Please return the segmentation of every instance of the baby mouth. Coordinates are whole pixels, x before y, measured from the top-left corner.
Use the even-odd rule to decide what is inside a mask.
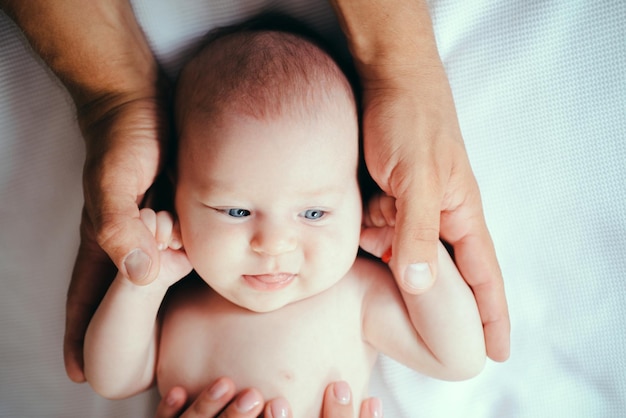
[[[252,287],[257,290],[266,291],[272,291],[281,289],[289,285],[294,279],[296,275],[292,273],[276,273],[274,274],[246,275],[243,275],[244,280]]]

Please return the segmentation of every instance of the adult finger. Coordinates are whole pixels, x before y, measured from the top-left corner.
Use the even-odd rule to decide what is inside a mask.
[[[383,418],[383,409],[381,400],[377,398],[368,398],[362,402],[360,410],[359,418]]]
[[[115,264],[120,272],[137,284],[148,283],[158,274],[159,258],[157,244],[153,234],[141,220],[138,205],[137,191],[131,190],[126,186],[121,186],[116,183],[108,188],[99,187],[99,191],[85,192],[87,209],[96,232],[97,242]],[[96,193],[100,193],[99,197],[92,197]],[[91,176],[87,172],[84,176]]]
[[[218,417],[221,418],[255,418],[260,414],[263,409],[264,401],[262,396],[258,390],[254,389],[246,389],[238,394],[234,400]],[[204,415],[184,414],[181,418],[196,418],[204,417]]]
[[[160,402],[157,409],[156,418],[168,418],[180,416],[182,418],[256,418],[263,409],[263,399],[260,393],[255,389],[247,389],[235,396],[236,390],[234,383],[228,378],[224,377],[219,379],[211,386],[203,391],[189,407],[179,416],[184,407],[187,395],[183,388],[179,387],[172,388]]]
[[[325,390],[322,411],[322,418],[353,418],[354,414],[352,399],[352,394],[349,385],[344,381],[340,381],[330,384]]]
[[[97,242],[109,256],[121,273],[137,284],[150,283],[158,273],[159,257],[155,238],[139,218],[139,206],[147,190],[153,183],[164,157],[166,129],[164,125],[163,105],[157,99],[149,97],[144,99],[126,100],[116,104],[98,102],[78,109],[79,119],[87,147],[87,155],[83,173],[83,186],[86,210],[95,229]],[[102,106],[107,110],[103,113],[99,110]]]
[[[293,416],[289,404],[284,398],[280,397],[272,400],[267,403],[265,407],[264,414],[264,418],[292,418]]]
[[[439,238],[439,232],[441,199],[439,190],[432,190],[437,188],[425,182],[415,181],[409,186],[399,192],[396,197],[396,221],[395,234],[393,242],[393,255],[389,264],[401,288],[408,293],[415,294],[423,293],[431,287],[437,274],[437,249]]]
[[[155,418],[174,418],[179,416],[182,411],[187,400],[187,392],[181,387],[176,386],[170,389],[166,395],[162,397],[157,407]]]
[[[439,222],[444,190],[449,177],[452,157],[448,139],[435,141],[431,119],[420,114],[420,103],[416,101],[411,83],[407,82],[408,86],[384,88],[375,83],[364,91],[364,114],[363,119],[364,155],[367,167],[373,179],[386,194],[396,199],[396,218],[392,257],[389,264],[399,287],[408,293],[415,294],[423,293],[431,287],[437,273],[437,248],[439,237]]]

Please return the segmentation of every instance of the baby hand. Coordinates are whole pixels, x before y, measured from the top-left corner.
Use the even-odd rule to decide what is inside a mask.
[[[391,247],[394,235],[396,215],[395,199],[383,193],[381,193],[371,198],[365,210],[363,217],[363,223],[361,232],[360,243],[361,248],[369,253],[378,257],[382,257],[384,262],[388,262],[391,255]]]
[[[191,272],[192,267],[183,248],[180,233],[180,229],[170,213],[165,211],[156,212],[148,208],[144,208],[140,210],[140,218],[155,238],[160,254],[160,266],[159,273],[155,281],[168,286],[172,285]]]

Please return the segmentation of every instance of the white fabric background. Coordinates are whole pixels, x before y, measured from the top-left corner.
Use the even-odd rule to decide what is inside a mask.
[[[449,74],[468,151],[480,184],[487,218],[505,278],[513,329],[511,359],[505,364],[489,363],[480,377],[459,383],[438,382],[418,375],[382,358],[375,372],[372,391],[383,397],[387,417],[626,417],[626,304],[626,25],[626,1],[597,1],[502,0],[430,1],[440,52]],[[78,241],[78,222],[82,198],[80,176],[84,152],[70,100],[54,77],[35,58],[12,23],[0,13],[0,281],[0,417],[151,417],[152,394],[121,402],[102,401],[85,385],[73,385],[64,375],[61,346],[64,320],[64,298]],[[191,45],[208,29],[274,6],[304,19],[331,38],[341,34],[326,1],[279,1],[245,0],[230,2],[135,0],[135,9],[156,53],[170,75],[174,76]]]

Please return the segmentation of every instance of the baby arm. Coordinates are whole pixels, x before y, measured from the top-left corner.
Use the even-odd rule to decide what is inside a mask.
[[[431,289],[420,296],[409,294],[397,288],[389,270],[380,265],[363,271],[370,277],[364,305],[364,333],[366,340],[381,352],[426,375],[447,380],[461,380],[475,376],[483,369],[486,356],[484,335],[482,325],[474,295],[459,273],[445,248],[440,243],[438,257],[438,277]],[[389,249],[393,232],[395,213],[394,199],[380,195],[371,202],[365,215],[361,243],[363,249],[379,257]]]
[[[91,321],[85,337],[84,354],[86,379],[97,393],[108,398],[122,398],[134,395],[150,387],[154,379],[158,348],[158,334],[157,313],[168,288],[191,271],[191,267],[180,243],[179,233],[175,229],[171,215],[165,212],[156,213],[149,209],[141,209],[140,214],[141,219],[152,232],[161,250],[161,263],[159,276],[150,284],[143,286],[135,285],[122,275],[118,274],[108,290]]]

